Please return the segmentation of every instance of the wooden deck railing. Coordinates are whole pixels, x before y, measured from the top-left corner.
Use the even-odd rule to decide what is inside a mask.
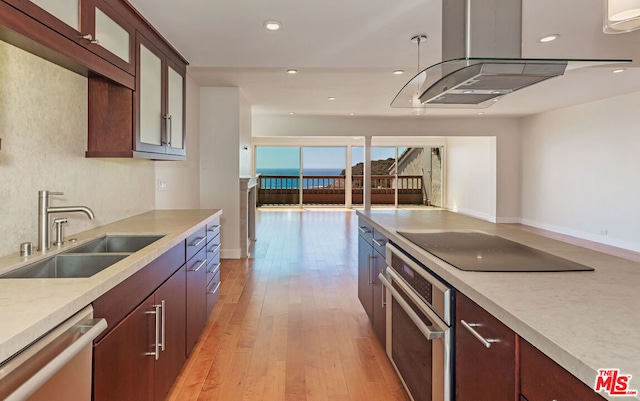
[[[300,190],[302,181],[302,194],[303,204],[345,204],[345,176],[303,176],[302,180],[296,176],[285,176],[261,175],[258,180],[257,205],[273,204],[277,205],[300,204]],[[394,204],[396,187],[398,188],[398,204],[424,204],[425,199],[423,195],[422,176],[384,176],[378,175],[372,177],[371,193],[372,203],[376,205],[387,204]],[[352,176],[352,204],[362,204],[364,176]]]

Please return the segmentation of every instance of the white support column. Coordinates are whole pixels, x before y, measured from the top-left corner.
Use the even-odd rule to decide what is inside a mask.
[[[299,207],[303,209],[303,167],[304,163],[303,158],[303,150],[301,145],[298,149],[299,149],[299,170]]]
[[[345,208],[352,208],[352,145],[346,145],[346,157],[345,180]]]
[[[363,171],[364,175],[363,180],[363,206],[365,211],[371,210],[371,142],[372,136],[365,136],[364,155],[364,167]]]

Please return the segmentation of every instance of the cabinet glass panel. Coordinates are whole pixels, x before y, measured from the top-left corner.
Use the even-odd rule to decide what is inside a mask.
[[[162,81],[162,60],[144,46],[144,45],[140,45],[140,137],[140,141],[148,144],[161,145],[162,102],[162,95],[161,91]]]
[[[95,39],[99,41],[99,45],[103,47],[126,62],[130,62],[130,37],[128,32],[114,21],[96,6],[95,11]]]
[[[183,149],[183,78],[183,77],[169,66],[168,71],[168,109],[167,114],[171,116],[169,124],[168,143],[172,148]]]
[[[30,0],[35,4],[73,28],[77,31],[80,31],[79,24],[80,26],[80,11],[79,0]]]

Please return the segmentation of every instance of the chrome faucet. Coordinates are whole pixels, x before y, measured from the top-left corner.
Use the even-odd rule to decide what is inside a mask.
[[[61,192],[54,192],[46,190],[38,191],[38,251],[43,251],[50,248],[50,234],[49,215],[54,213],[75,212],[83,212],[91,219],[96,218],[93,212],[90,208],[83,206],[49,206],[50,196],[57,195],[65,195]]]

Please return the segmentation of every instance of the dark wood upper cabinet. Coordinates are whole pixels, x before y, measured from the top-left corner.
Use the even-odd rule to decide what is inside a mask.
[[[186,60],[125,0],[78,0],[67,2],[44,0],[0,0],[0,39],[88,77],[88,123],[89,127],[87,157],[143,158],[165,160],[185,160],[185,92]]]

